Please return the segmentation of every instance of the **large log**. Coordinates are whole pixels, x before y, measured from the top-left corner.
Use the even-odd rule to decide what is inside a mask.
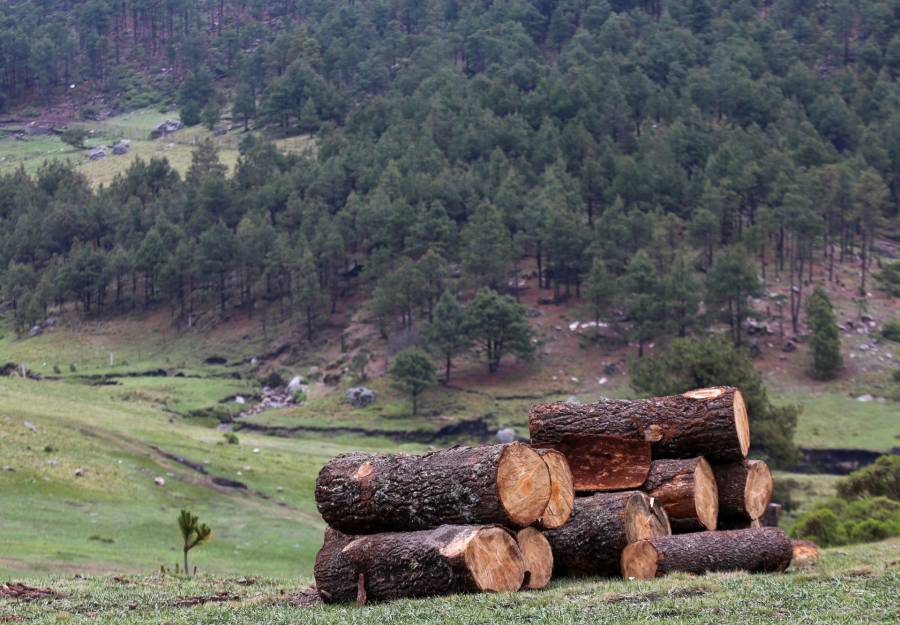
[[[718,496],[716,482],[712,469],[706,460],[702,457],[691,459],[657,460],[653,462],[647,479],[641,489],[662,504],[671,522],[674,531],[679,527],[693,527],[692,531],[716,529],[718,513]]]
[[[530,527],[519,530],[516,535],[516,541],[523,557],[525,568],[525,578],[523,584],[523,588],[535,590],[544,588],[551,579],[553,567],[553,558],[551,546],[541,532],[534,528]]]
[[[515,539],[506,529],[495,526],[458,526],[446,525],[430,530],[376,534],[355,537],[340,552],[351,564],[358,584],[357,603],[364,603],[366,599],[375,601],[451,594],[462,592],[511,592],[521,589],[525,576],[525,563]],[[342,591],[346,583],[340,585]]]
[[[771,500],[773,489],[773,478],[767,465],[764,461],[746,459],[739,462],[715,465],[713,467],[719,495],[719,511],[720,521],[747,521],[761,518],[765,513]]]
[[[664,509],[644,493],[635,491],[601,493],[586,497],[576,498],[574,511],[568,524],[558,529],[545,531],[544,535],[550,543],[553,552],[555,572],[562,574],[581,574],[613,576],[619,574],[619,557],[623,549],[631,542],[671,533]]]
[[[574,490],[580,493],[640,488],[649,473],[651,459],[651,445],[644,440],[628,439],[616,436],[594,435],[563,436],[556,440],[543,440],[538,443],[532,438],[532,445],[553,449],[564,455],[568,462],[572,474]]]
[[[653,458],[686,458],[702,456],[719,461],[735,461],[746,457],[750,442],[748,417],[745,403],[739,390],[731,387],[716,387],[690,391],[681,395],[628,401],[605,399],[591,405],[578,405],[567,403],[540,404],[533,407],[529,415],[529,426],[532,443],[541,446],[571,437],[602,435],[644,440],[651,442]]]
[[[540,455],[523,443],[477,447],[456,447],[422,455],[350,453],[334,458],[320,470],[316,485],[316,499],[319,512],[329,525],[348,534],[360,534],[433,528],[445,524],[500,524],[521,527],[531,525],[543,514],[549,500],[551,490],[549,470]]]
[[[547,505],[538,521],[538,525],[544,529],[552,529],[563,526],[570,518],[574,504],[575,494],[571,470],[565,456],[557,451],[549,449],[537,450],[547,465],[550,477],[550,497]]]
[[[714,571],[744,570],[750,572],[767,572],[784,571],[792,560],[792,544],[782,530],[775,528],[761,528],[730,531],[703,532],[657,537],[633,543],[626,547],[621,555],[622,575],[627,578],[649,579],[677,571],[698,574]]]

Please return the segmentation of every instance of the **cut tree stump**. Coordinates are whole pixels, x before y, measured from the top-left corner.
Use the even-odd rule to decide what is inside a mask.
[[[314,574],[319,595],[325,603],[347,602],[355,599],[357,595],[357,576],[350,560],[341,551],[355,538],[326,526],[324,537],[324,543],[315,557]]]
[[[538,453],[520,442],[475,448],[455,447],[422,455],[353,453],[338,456],[326,464],[320,472],[316,484],[316,499],[319,512],[329,525],[347,534],[357,534],[428,529],[447,524],[498,524],[520,527],[529,526],[539,519],[546,509],[551,493],[550,474],[547,465]]]
[[[572,474],[574,490],[579,493],[590,493],[600,491],[622,490],[638,488],[644,483],[649,472],[651,460],[651,445],[643,440],[621,438],[617,436],[593,435],[563,436],[557,440],[543,440],[539,442],[532,436],[532,446],[550,448],[563,454],[568,462]]]
[[[349,601],[356,599],[358,603],[396,599],[485,591],[510,592],[520,590],[525,577],[525,562],[515,539],[506,529],[496,526],[460,526],[446,525],[431,530],[385,533],[352,537],[341,549],[331,548],[321,551],[317,558],[316,581],[321,596],[328,602]],[[337,579],[338,570],[347,573],[346,579]],[[324,570],[330,574],[320,575]]]
[[[792,548],[792,566],[810,566],[818,564],[820,557],[818,545],[812,541],[800,540],[791,540]]]
[[[765,514],[771,499],[774,487],[771,472],[767,464],[761,460],[745,460],[726,464],[712,465],[719,494],[719,514],[720,522],[729,521],[747,521],[761,518]]]
[[[715,477],[709,464],[703,457],[689,459],[656,460],[652,463],[648,477],[641,489],[649,495],[655,498],[663,505],[671,523],[674,532],[712,530],[716,529],[718,514],[718,495]]]
[[[546,529],[553,529],[563,526],[570,518],[574,504],[575,494],[571,470],[565,456],[557,451],[549,449],[536,450],[546,463],[550,476],[550,499],[538,522],[539,527]]]
[[[540,446],[573,437],[602,435],[650,441],[654,458],[687,458],[702,456],[719,461],[736,461],[746,457],[750,443],[748,417],[745,403],[739,390],[732,387],[715,387],[690,391],[681,395],[637,400],[605,400],[589,405],[577,405],[566,403],[540,404],[533,406],[529,415],[529,427],[533,445]]]
[[[544,535],[550,543],[553,553],[555,572],[562,574],[583,574],[613,576],[618,575],[620,569],[619,558],[623,549],[631,542],[670,534],[670,529],[664,508],[644,493],[635,491],[601,493],[586,497],[576,498],[574,511],[569,522],[561,528],[545,531]]]
[[[773,528],[762,528],[731,531],[712,531],[658,537],[633,543],[624,548],[621,558],[622,574],[625,578],[648,579],[674,572],[684,572],[698,574],[714,571],[744,570],[750,572],[783,572],[791,562],[792,554],[791,542],[781,529]]]
[[[551,579],[553,567],[553,556],[550,544],[540,531],[530,527],[519,530],[516,535],[516,541],[523,556],[525,567],[525,577],[522,588],[535,590],[544,588]]]

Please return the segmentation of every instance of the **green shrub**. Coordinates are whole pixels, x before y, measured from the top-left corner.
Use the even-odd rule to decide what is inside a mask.
[[[897,534],[897,530],[890,522],[873,519],[867,519],[859,522],[848,524],[848,537],[850,542],[873,542],[885,539]]]
[[[81,109],[80,114],[80,119],[87,121],[95,121],[99,119],[99,112],[95,107],[91,106],[86,106]]]
[[[225,440],[228,444],[232,444],[236,445],[239,444],[239,438],[235,433],[231,432],[225,432],[223,435]]]
[[[887,497],[894,500],[900,501],[900,456],[892,455],[880,456],[873,464],[856,471],[839,481],[837,488],[838,494],[844,498],[851,499],[869,496],[874,497]]]
[[[900,342],[900,320],[889,320],[884,323],[881,333],[884,338],[896,342]]]
[[[875,279],[879,284],[881,289],[895,297],[900,297],[900,260],[885,262],[882,270],[875,274]]]
[[[794,525],[791,532],[792,536],[798,538],[812,540],[822,546],[831,546],[844,544],[847,540],[846,532],[835,512],[826,508],[820,508],[804,514]]]
[[[306,400],[306,394],[301,390],[296,390],[293,395],[293,401],[297,404],[301,403]]]
[[[897,383],[900,383],[900,368],[893,370],[892,376],[892,380]]]
[[[283,377],[279,372],[273,370],[268,372],[262,380],[262,385],[273,389],[282,387],[285,385],[285,381]]]

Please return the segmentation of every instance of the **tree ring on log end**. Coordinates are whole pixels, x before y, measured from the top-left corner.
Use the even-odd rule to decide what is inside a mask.
[[[563,454],[554,450],[540,450],[540,454],[547,465],[550,475],[550,486],[551,492],[549,501],[539,520],[542,527],[546,529],[555,529],[564,525],[570,519],[574,506],[574,488],[573,477],[568,462]]]
[[[744,500],[747,513],[752,519],[758,519],[764,515],[771,500],[774,486],[771,472],[767,464],[761,461],[750,461],[745,485]]]
[[[465,546],[464,562],[478,589],[482,591],[503,592],[514,592],[521,588],[525,575],[525,565],[522,554],[515,540],[506,530],[495,526],[478,530]]]
[[[713,470],[707,461],[703,458],[698,458],[694,471],[694,484],[696,517],[708,530],[716,530],[719,507],[718,500],[718,490]]]
[[[658,552],[651,542],[645,540],[630,544],[623,551],[621,558],[621,563],[622,575],[627,579],[648,580],[656,577],[658,565]]]
[[[748,414],[745,402],[739,389],[735,389],[733,402],[736,428],[740,449],[743,456],[746,457],[748,453],[750,445],[750,436]]]
[[[553,566],[553,553],[549,542],[538,529],[529,527],[521,530],[516,534],[516,539],[524,560],[526,575],[524,587],[530,589],[542,589],[548,584],[551,578]]]
[[[551,493],[550,472],[543,458],[536,452],[527,446],[520,443],[512,443],[504,449],[498,462],[496,477],[496,485],[499,501],[512,523],[522,526],[530,525],[540,518],[548,504]]]

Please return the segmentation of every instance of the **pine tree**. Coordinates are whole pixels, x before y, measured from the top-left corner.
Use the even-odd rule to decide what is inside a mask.
[[[466,309],[465,324],[466,332],[475,341],[481,344],[487,357],[489,373],[495,373],[499,368],[503,354],[510,351],[521,357],[529,357],[533,354],[532,334],[524,307],[508,295],[501,295],[489,288],[482,288]]]
[[[198,517],[187,510],[182,509],[178,518],[178,525],[183,541],[184,572],[187,577],[190,577],[190,572],[188,560],[188,552],[197,546],[208,542],[212,536],[212,530],[204,523],[200,523]]]
[[[439,300],[434,310],[432,322],[425,328],[425,336],[432,348],[445,359],[445,383],[449,383],[453,356],[468,345],[469,341],[465,329],[465,313],[464,309],[455,296],[449,291],[445,291]]]
[[[389,372],[396,386],[410,393],[412,401],[412,414],[416,417],[418,406],[418,396],[426,389],[436,383],[436,373],[435,368],[425,352],[417,348],[409,348],[397,354]]]
[[[826,380],[835,378],[843,363],[840,347],[840,338],[833,307],[827,294],[821,287],[817,287],[806,301],[806,322],[812,334],[810,344],[812,359],[812,373],[817,379]]]
[[[594,318],[595,326],[595,333],[599,336],[599,331],[601,315],[612,304],[618,290],[618,286],[614,277],[607,271],[606,266],[602,259],[595,257],[587,281],[587,298],[590,303]]]

